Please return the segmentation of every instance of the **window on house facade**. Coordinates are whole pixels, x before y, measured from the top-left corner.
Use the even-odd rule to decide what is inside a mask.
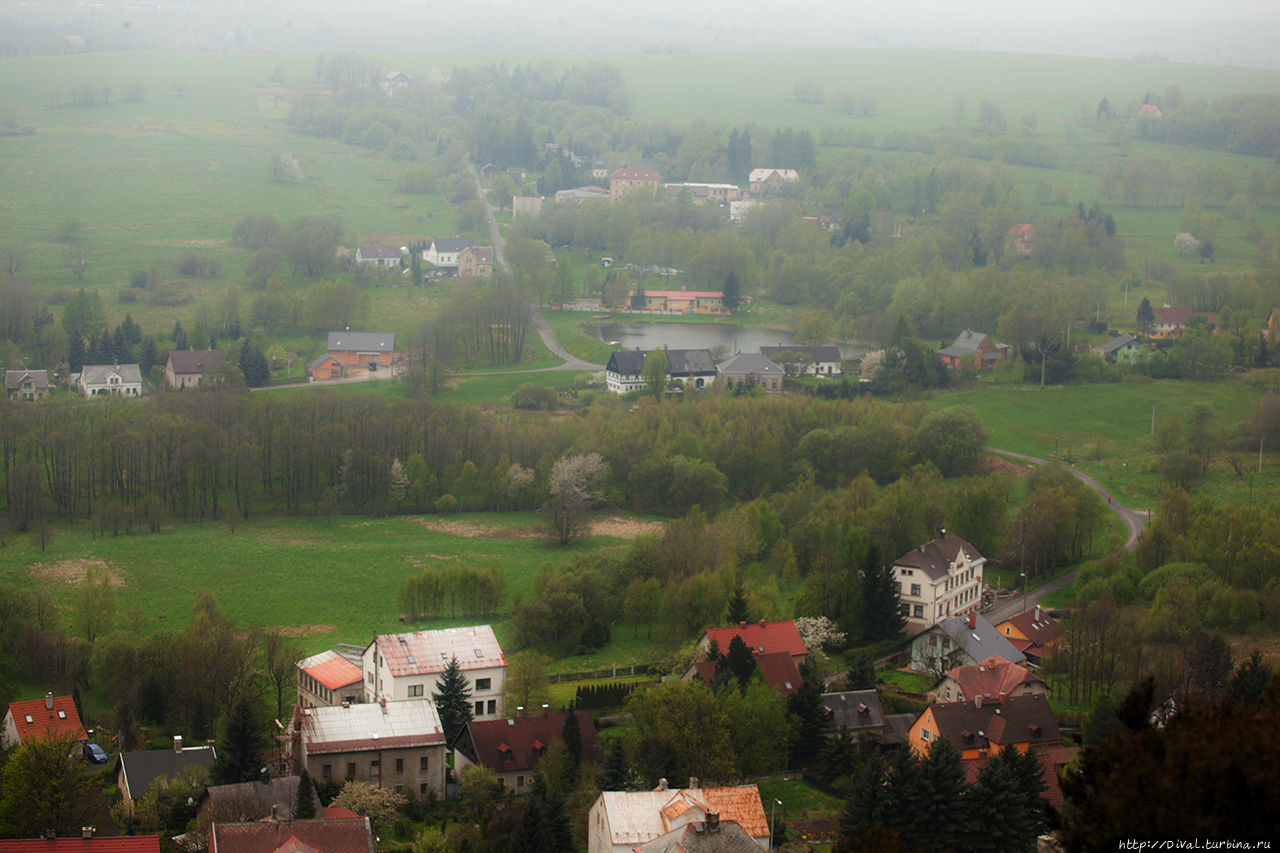
[[[395,773],[403,773],[404,767],[404,762],[403,758],[397,758],[395,761]]]
[[[403,793],[403,785],[394,785],[394,792],[398,794]]]
[[[522,775],[518,775],[516,783],[517,788],[524,787],[524,781],[525,777]]]
[[[419,767],[420,771],[424,771],[428,770],[429,763],[428,756],[424,755],[420,757]]]
[[[477,678],[475,682],[475,689],[478,691],[486,691],[491,689],[491,678]]]
[[[356,772],[356,766],[355,762],[347,762],[347,768],[346,775],[348,779],[354,779]]]
[[[487,705],[487,712],[490,716],[496,714],[496,700],[488,700]]]
[[[408,696],[411,698],[419,698],[424,696],[424,685],[420,684],[415,684],[413,685],[409,685],[408,690]]]
[[[914,597],[919,597],[921,594],[921,584],[911,584],[911,595]]]
[[[428,791],[428,785],[425,783],[421,783],[419,787],[419,793],[425,795]]]
[[[484,711],[484,701],[475,701],[475,716],[479,716],[483,715]]]
[[[923,618],[923,605],[915,605],[913,609],[913,616],[916,618]]]
[[[327,779],[332,778],[332,764],[323,764],[322,767],[322,778]]]

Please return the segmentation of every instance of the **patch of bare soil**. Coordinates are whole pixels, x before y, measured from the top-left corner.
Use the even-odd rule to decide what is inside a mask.
[[[531,527],[511,527],[507,528],[467,521],[458,521],[429,518],[421,518],[416,521],[432,531],[471,539],[504,539],[533,538],[544,534]]]
[[[321,624],[317,625],[298,625],[282,627],[279,631],[280,636],[294,638],[299,638],[312,635],[327,634],[336,631],[336,625],[328,625]]]
[[[1027,463],[1013,460],[997,455],[988,455],[984,461],[984,470],[988,473],[1010,474],[1016,476],[1024,477],[1030,476],[1035,468]]]
[[[666,526],[661,522],[613,517],[593,522],[591,526],[591,535],[606,536],[625,539],[633,539],[639,536],[650,533],[660,533]]]
[[[29,567],[33,576],[47,581],[72,585],[81,583],[90,569],[108,578],[112,587],[120,587],[124,585],[122,574],[105,560],[86,558],[34,563]]]

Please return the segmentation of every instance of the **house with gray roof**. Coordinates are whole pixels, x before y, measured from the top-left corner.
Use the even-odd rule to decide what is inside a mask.
[[[363,370],[372,372],[382,369],[389,369],[392,365],[395,343],[394,333],[380,332],[358,332],[345,331],[328,333],[327,351],[329,356],[342,365],[344,376]]]
[[[646,353],[638,350],[618,350],[612,353],[606,367],[606,389],[614,393],[625,394],[643,389],[646,383],[643,377],[643,367]]]
[[[1111,363],[1120,363],[1133,364],[1144,359],[1150,352],[1136,336],[1128,334],[1122,334],[1100,345],[1097,350],[1104,360]]]
[[[1022,663],[1026,657],[980,613],[971,610],[967,615],[946,619],[914,637],[911,642],[911,669],[940,677],[956,667],[975,665],[995,655],[1012,663]]]
[[[5,370],[5,394],[8,399],[27,400],[33,400],[40,399],[48,395],[50,391],[46,370],[42,369],[37,370],[26,369],[22,370]]]
[[[980,370],[992,367],[999,361],[1009,359],[1013,349],[1007,344],[998,343],[985,333],[964,329],[948,347],[938,350],[937,354],[945,365],[953,369],[970,368],[974,370]]]
[[[864,734],[878,740],[885,726],[885,718],[875,689],[822,694],[820,701],[825,713],[826,719],[824,734],[829,737],[837,734],[843,729],[856,737]]]
[[[668,362],[667,374],[669,382],[679,382],[686,388],[700,389],[712,385],[719,374],[710,352],[706,349],[696,349],[674,350],[666,350]]]
[[[184,746],[182,736],[173,736],[173,749],[149,750],[120,753],[116,762],[117,787],[127,813],[132,814],[134,805],[162,777],[168,779],[178,777],[190,766],[197,765],[211,770],[217,757],[213,745],[189,747]]]
[[[981,605],[985,559],[972,544],[958,536],[944,532],[941,536],[907,552],[895,560],[892,570],[900,601],[900,610],[909,633],[918,633],[945,619],[977,610]]]
[[[461,238],[434,238],[423,253],[423,260],[437,268],[455,270],[458,266],[458,256],[461,251],[474,245],[474,241]]]
[[[196,350],[191,348],[186,350],[173,350],[168,353],[164,370],[166,382],[171,388],[180,389],[197,385],[204,373],[222,364],[225,360],[225,353],[220,349],[212,349]]]
[[[842,374],[842,358],[838,347],[833,345],[812,346],[790,345],[780,345],[760,348],[761,355],[782,366],[785,370],[788,376],[817,376],[834,377]]]
[[[93,365],[84,365],[76,381],[76,388],[87,398],[110,396],[118,396],[136,398],[142,396],[142,380],[139,365],[135,364]]]
[[[234,820],[254,820],[271,816],[284,820],[291,819],[296,812],[300,790],[300,777],[296,775],[271,778],[265,781],[255,781],[209,786],[200,800],[199,813],[210,816],[213,821]],[[302,794],[311,799],[316,813],[322,813],[322,807],[313,785]]]
[[[759,387],[768,393],[781,393],[786,370],[760,353],[740,353],[729,360],[718,366],[720,376],[729,388],[741,387],[746,388]]]

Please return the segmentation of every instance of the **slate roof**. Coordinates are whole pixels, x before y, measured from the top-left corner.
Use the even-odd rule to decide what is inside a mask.
[[[1046,696],[1038,694],[1007,697],[1004,702],[984,700],[933,704],[923,713],[931,713],[936,730],[960,749],[980,749],[999,748],[1007,744],[1061,744],[1061,737],[1057,723]]]
[[[861,730],[883,727],[886,721],[875,689],[822,694],[821,703],[827,710],[827,728],[829,732],[836,732],[843,725],[855,734]]]
[[[606,372],[622,375],[641,375],[646,352],[634,350],[617,350],[612,353],[606,367]]]
[[[778,376],[786,375],[784,369],[762,354],[752,353],[739,353],[719,366],[719,373],[737,375]]]
[[[760,844],[754,839],[736,822],[720,820],[713,826],[705,821],[685,824],[636,848],[641,853],[760,853]]]
[[[435,238],[432,242],[431,246],[437,254],[444,253],[456,253],[461,251],[474,245],[474,241],[469,239],[461,238]]]
[[[917,636],[916,641],[934,631],[941,631],[947,635],[975,661],[983,661],[995,655],[1013,663],[1022,663],[1026,657],[980,613],[972,612],[947,619],[933,626],[927,631]],[[974,628],[969,626],[969,617],[974,617]]]
[[[672,376],[683,376],[701,374],[709,374],[714,375],[718,372],[716,366],[709,350],[703,349],[666,350],[668,361],[668,374]]]
[[[275,821],[247,823],[213,824],[210,835],[210,853],[376,853],[375,843],[368,817]]]
[[[979,350],[980,346],[984,339],[989,339],[989,336],[984,333],[971,330],[965,328],[956,338],[950,346],[960,348],[966,352],[975,353]]]
[[[522,717],[518,719],[472,720],[465,725],[454,742],[454,748],[476,763],[481,764],[497,772],[533,770],[537,767],[548,746],[561,741],[567,714],[549,714]],[[602,761],[603,757],[594,723],[589,714],[579,712],[577,716],[584,760]]]
[[[137,751],[119,754],[116,766],[118,771],[122,768],[127,792],[130,799],[139,799],[145,794],[158,776],[163,775],[170,778],[180,775],[187,766],[197,764],[212,769],[216,756],[213,746],[184,747],[181,751],[168,749]]]
[[[11,391],[19,388],[25,378],[30,377],[36,389],[47,389],[49,386],[46,369],[28,369],[24,370],[5,370],[5,389]]]
[[[1023,684],[1043,681],[1024,667],[994,655],[976,664],[957,667],[946,673],[946,677],[953,679],[957,684],[964,700],[972,701],[974,697],[979,696],[996,699],[1003,695],[1007,695]]]
[[[106,384],[107,377],[114,373],[119,375],[124,383],[141,383],[142,379],[139,364],[104,365],[83,365],[80,377],[80,382],[82,386]]]
[[[477,625],[408,633],[377,635],[373,642],[377,644],[379,654],[393,677],[440,673],[447,667],[451,659],[456,657],[459,666],[463,671],[506,666],[505,656],[490,625]]]
[[[722,822],[731,821],[738,823],[753,838],[767,838],[769,834],[767,821],[757,785],[677,789],[629,792],[604,792],[600,795],[607,813],[611,835],[610,843],[637,845],[650,841],[670,831],[673,822],[693,809],[700,812],[704,819],[707,812],[718,813]]]
[[[1103,354],[1112,354],[1138,339],[1134,336],[1129,334],[1122,334],[1101,345],[1100,349]]]
[[[371,260],[399,260],[402,255],[399,246],[381,245],[363,245],[358,247],[357,251],[362,259]]]
[[[906,744],[909,740],[910,728],[917,718],[917,714],[908,712],[886,715],[884,719],[885,724],[881,734],[880,744],[884,747]]]
[[[160,839],[158,835],[139,835],[135,836],[95,837],[88,839],[73,837],[21,839],[0,839],[0,853],[160,853]]]
[[[766,181],[773,173],[777,173],[783,180],[792,181],[797,180],[799,176],[797,171],[792,169],[762,168],[755,168],[750,171],[748,178],[749,183],[756,183]]]
[[[326,706],[303,709],[302,732],[308,755],[331,754],[382,748],[391,749],[444,746],[445,740],[438,714],[433,702],[425,698],[371,703],[358,703],[347,706]]]
[[[289,819],[294,812],[298,797],[300,780],[298,776],[272,778],[265,784],[257,781],[211,786],[207,788],[202,799],[202,809],[212,809],[225,802],[241,806],[246,803],[254,803],[256,815],[270,815],[272,806],[276,807],[278,816],[283,819]],[[318,813],[321,807],[318,797],[313,787],[310,793]]]
[[[56,696],[51,699],[52,708],[46,707],[49,697],[32,700],[27,700],[10,703],[9,710],[12,714],[19,741],[53,735],[71,735],[77,738],[85,738],[85,733],[72,696]]]
[[[329,332],[327,350],[331,352],[367,352],[390,353],[394,351],[394,333],[362,332],[345,332]]]
[[[913,568],[924,571],[932,580],[937,581],[947,576],[949,568],[956,560],[962,550],[971,563],[986,562],[974,546],[955,534],[947,533],[904,554],[893,563],[895,567]]]
[[[709,641],[714,640],[723,654],[727,652],[734,636],[740,636],[754,654],[766,654],[776,652],[785,652],[797,657],[806,656],[808,652],[793,621],[748,623],[743,622],[736,626],[706,629],[705,634]]]
[[[167,359],[172,368],[175,375],[199,375],[218,366],[225,361],[225,353],[220,349],[214,349],[198,350],[189,349],[169,351]]]
[[[329,689],[337,690],[353,683],[362,682],[363,677],[362,668],[335,651],[329,650],[297,662],[298,668]]]
[[[841,359],[839,348],[832,345],[810,346],[761,346],[760,351],[761,355],[771,359],[779,359],[784,358],[784,354],[789,353],[800,355],[807,355],[816,363],[839,363]]]

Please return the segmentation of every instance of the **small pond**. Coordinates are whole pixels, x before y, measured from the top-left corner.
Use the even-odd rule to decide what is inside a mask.
[[[794,339],[792,333],[770,329],[718,323],[637,322],[627,323],[605,321],[588,323],[585,328],[587,333],[607,343],[617,342],[621,348],[631,350],[638,349],[646,351],[664,346],[670,349],[712,349],[718,346],[725,347],[726,358],[740,352],[757,353],[763,347],[793,345]],[[865,353],[866,347],[843,344],[839,347],[843,358],[857,357]]]

